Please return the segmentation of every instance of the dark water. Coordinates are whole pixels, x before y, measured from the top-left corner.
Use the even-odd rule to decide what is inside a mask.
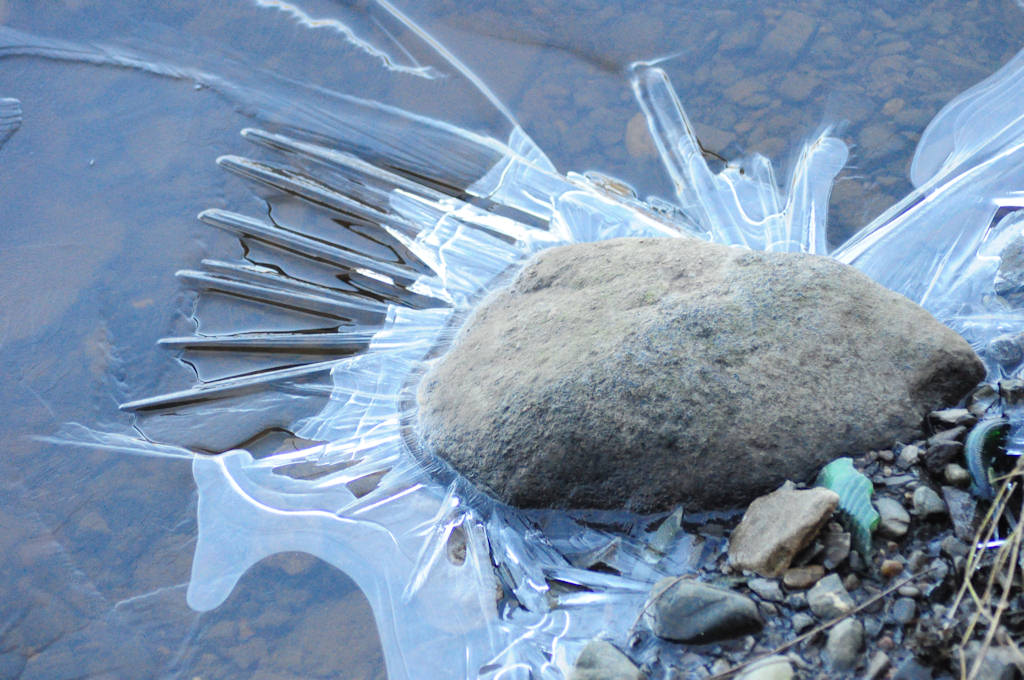
[[[237,133],[258,109],[299,116],[309,101],[330,105],[320,88],[383,98],[503,137],[509,124],[463,83],[385,76],[379,59],[352,47],[337,30],[299,26],[287,14],[249,2],[179,3],[171,10],[138,3],[35,2],[0,2],[0,24],[23,32],[142,55],[165,74],[0,51],[0,96],[20,99],[25,121],[0,151],[3,247],[0,251],[0,338],[3,367],[0,544],[0,678],[143,677],[260,678],[385,677],[371,612],[347,577],[308,557],[280,556],[255,567],[223,608],[199,616],[183,602],[195,537],[195,497],[188,463],[34,441],[73,421],[112,431],[132,432],[117,403],[189,385],[194,373],[154,346],[157,338],[189,332],[192,298],[172,276],[207,256],[237,256],[238,240],[200,225],[194,215],[206,208],[252,209],[255,199],[241,182],[215,167],[215,157],[247,148]],[[851,162],[836,187],[830,219],[832,241],[839,241],[909,190],[906,173],[919,132],[945,102],[1007,61],[1024,44],[1024,13],[1012,2],[868,2],[753,2],[625,3],[538,0],[510,6],[491,2],[423,2],[402,7],[481,76],[561,170],[598,170],[629,181],[643,194],[672,195],[646,136],[624,72],[630,61],[677,55],[664,64],[707,149],[727,158],[758,151],[784,163],[795,146],[824,122],[847,121],[841,136],[852,145]],[[379,12],[367,3],[310,2],[300,4],[310,16],[344,20],[400,54],[365,16]],[[194,76],[199,72],[270,93],[256,102]],[[192,68],[184,77],[168,77],[168,64]]]

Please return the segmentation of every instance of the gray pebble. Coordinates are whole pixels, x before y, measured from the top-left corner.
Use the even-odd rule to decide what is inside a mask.
[[[949,408],[929,413],[929,417],[933,422],[943,424],[947,426],[965,425],[969,425],[973,424],[975,419],[968,409],[964,408]]]
[[[968,546],[959,540],[954,536],[947,536],[940,542],[940,552],[945,555],[951,558],[964,557],[968,554],[969,550]]]
[[[959,426],[939,432],[930,437],[927,441],[929,449],[932,447],[944,442],[956,441],[962,438],[966,432],[967,428],[963,426]]]
[[[904,625],[911,623],[916,618],[916,603],[912,598],[904,597],[900,597],[892,604],[891,614],[894,620]]]
[[[773,655],[755,663],[745,670],[741,675],[737,676],[737,680],[791,680],[794,676],[794,672],[789,659],[785,656]]]
[[[791,609],[798,610],[805,609],[808,605],[806,595],[803,593],[793,593],[786,597],[786,603]]]
[[[918,463],[921,455],[921,451],[917,446],[911,445],[906,445],[900,449],[899,455],[897,459],[897,465],[902,468],[906,469]]]
[[[920,597],[921,593],[920,589],[915,586],[909,584],[900,587],[897,592],[900,596],[907,597],[915,598]]]
[[[891,665],[891,661],[887,654],[883,651],[877,651],[871,658],[868,664],[865,674],[866,680],[877,680],[885,676]]]
[[[763,625],[753,600],[730,590],[690,580],[683,580],[672,583],[673,579],[664,579],[656,584],[652,591],[655,598],[651,608],[652,630],[658,637],[675,641],[696,641],[705,642],[742,635],[752,630],[758,630]]]
[[[881,535],[893,538],[900,538],[906,534],[910,520],[910,516],[902,504],[895,500],[887,497],[881,497],[874,500],[874,506],[880,517],[877,530]]]
[[[627,656],[607,641],[599,640],[591,640],[584,648],[576,662],[568,680],[642,680],[645,676],[632,662]]]
[[[928,471],[934,475],[940,474],[946,465],[961,457],[963,452],[963,444],[957,441],[940,441],[929,447],[924,459],[925,466]]]
[[[969,472],[961,466],[955,463],[950,463],[945,466],[943,474],[946,481],[950,484],[956,486],[966,486],[970,480]]]
[[[838,574],[833,573],[823,578],[808,591],[807,596],[809,607],[814,614],[825,619],[830,619],[849,612],[855,607],[854,602],[845,588]]]
[[[868,617],[863,620],[866,635],[871,638],[877,637],[881,632],[884,626],[884,622],[878,617]]]
[[[860,621],[854,618],[847,618],[840,622],[830,629],[826,644],[826,650],[831,661],[832,667],[838,670],[844,670],[852,668],[856,665],[860,657],[864,641],[864,629]]]
[[[947,510],[945,502],[942,499],[933,489],[925,485],[921,485],[913,492],[913,507],[915,514],[924,517],[946,514]]]
[[[801,633],[804,631],[809,629],[815,625],[815,619],[809,615],[802,613],[796,613],[791,619],[794,629],[797,633]]]
[[[913,573],[917,573],[926,567],[929,561],[928,555],[923,551],[919,549],[915,549],[910,554],[907,560],[908,569]]]
[[[777,580],[762,578],[753,578],[747,581],[748,588],[764,600],[775,602],[783,602],[785,599]]]

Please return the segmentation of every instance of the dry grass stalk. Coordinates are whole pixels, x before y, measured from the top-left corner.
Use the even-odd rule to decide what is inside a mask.
[[[1024,540],[1024,522],[1017,522],[1010,533],[992,554],[986,546],[997,537],[1000,525],[1007,518],[1009,505],[1014,491],[1024,480],[1024,456],[1014,469],[999,481],[997,494],[974,538],[974,544],[966,562],[962,584],[947,615],[946,629],[956,624],[956,613],[968,596],[974,608],[957,648],[961,680],[976,680],[984,660],[1000,628],[1000,620],[1007,607],[1014,582],[1021,570],[1021,547]],[[983,590],[980,594],[972,581],[972,577],[982,566],[982,560],[991,554],[992,560]],[[1017,664],[1024,668],[1024,651],[1008,636],[1002,636],[1000,643],[1012,650]],[[967,647],[977,631],[984,630],[982,642],[968,669]],[[1024,520],[1024,500],[1016,516]]]

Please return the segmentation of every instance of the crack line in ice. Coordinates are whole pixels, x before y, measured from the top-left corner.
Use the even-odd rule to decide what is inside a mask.
[[[399,64],[389,55],[366,40],[359,38],[351,28],[337,19],[323,18],[313,18],[298,6],[283,0],[253,0],[258,7],[276,9],[294,18],[298,24],[313,29],[319,29],[324,28],[331,29],[343,36],[349,44],[377,59],[389,70],[425,78],[432,81],[441,75],[432,67],[419,65],[412,67]]]
[[[375,0],[377,4],[383,8],[403,24],[455,68],[475,86],[500,113],[516,128],[520,127],[514,115],[484,82],[470,69],[442,44],[405,14],[387,0]]]

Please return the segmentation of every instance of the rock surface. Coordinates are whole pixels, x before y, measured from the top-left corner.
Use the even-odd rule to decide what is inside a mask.
[[[656,583],[652,591],[654,601],[650,609],[651,627],[656,636],[669,640],[702,643],[737,636],[760,629],[762,623],[756,606],[752,600],[730,590],[690,580],[683,580],[672,583],[673,579],[664,579]]]
[[[729,540],[729,558],[732,565],[772,578],[782,575],[800,550],[807,546],[830,517],[837,506],[839,498],[835,492],[820,487],[803,491],[784,487],[759,498],[751,503]]]
[[[833,668],[837,670],[845,670],[854,667],[861,656],[860,652],[864,644],[864,630],[861,622],[853,618],[848,618],[838,623],[829,631],[826,644],[826,648]]]
[[[569,680],[644,680],[644,674],[632,662],[628,657],[612,644],[603,640],[591,640],[583,649],[575,664]]]
[[[910,523],[910,515],[902,505],[894,499],[882,497],[874,500],[874,507],[878,511],[880,518],[877,530],[883,536],[894,538],[900,538],[906,534]]]
[[[957,401],[984,376],[984,367],[967,343],[916,305],[833,259],[809,255],[754,252],[686,239],[622,239],[554,248],[539,255],[513,282],[476,310],[452,348],[422,380],[418,394],[420,430],[430,449],[477,485],[508,504],[526,507],[623,508],[646,512],[685,503],[688,509],[735,507],[789,479],[806,480],[824,463],[842,455],[884,447],[917,433],[923,418],[936,407]]]
[[[787,657],[779,655],[773,655],[753,664],[742,672],[742,674],[736,676],[737,680],[791,680],[794,676],[794,671]]]
[[[854,603],[839,576],[833,573],[822,579],[809,590],[807,595],[808,605],[814,614],[826,620],[848,613],[855,607]]]

